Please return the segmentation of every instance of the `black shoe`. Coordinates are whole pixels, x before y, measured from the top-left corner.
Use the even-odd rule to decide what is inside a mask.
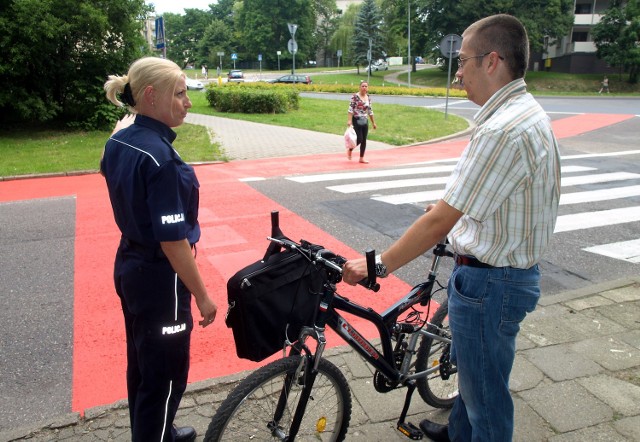
[[[420,422],[420,427],[423,432],[427,437],[433,441],[438,442],[449,442],[450,440],[448,434],[448,425],[443,425],[435,423],[426,419]]]
[[[196,430],[192,427],[186,426],[188,427],[175,427],[176,433],[174,441],[178,442],[191,442],[195,441],[197,435]]]

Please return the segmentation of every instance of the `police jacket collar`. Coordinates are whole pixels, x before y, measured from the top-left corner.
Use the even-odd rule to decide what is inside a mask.
[[[177,135],[172,129],[165,124],[157,120],[147,116],[138,114],[135,119],[135,124],[143,126],[151,129],[159,133],[161,137],[166,138],[171,144],[176,139]]]

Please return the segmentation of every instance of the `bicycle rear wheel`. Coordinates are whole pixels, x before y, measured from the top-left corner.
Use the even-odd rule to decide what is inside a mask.
[[[301,356],[291,356],[275,361],[257,370],[245,379],[234,389],[220,406],[209,425],[204,441],[261,441],[282,440],[289,435],[289,431],[302,390],[303,372],[297,373],[301,360]],[[321,359],[318,373],[295,441],[343,441],[350,421],[352,402],[347,380],[337,367],[325,359]],[[279,420],[275,421],[277,409],[281,410]]]
[[[423,371],[436,366],[440,369],[431,374],[416,381],[419,394],[426,403],[435,408],[451,408],[459,392],[456,367],[451,364],[450,359],[451,345],[424,336],[420,343],[416,360],[416,371]],[[444,300],[434,315],[426,331],[451,339],[447,317],[448,311],[448,300]]]

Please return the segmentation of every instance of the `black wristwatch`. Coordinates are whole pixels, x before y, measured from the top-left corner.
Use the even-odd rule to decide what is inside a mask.
[[[375,272],[377,277],[384,278],[388,276],[387,268],[385,264],[381,262],[381,255],[379,254],[375,256]]]

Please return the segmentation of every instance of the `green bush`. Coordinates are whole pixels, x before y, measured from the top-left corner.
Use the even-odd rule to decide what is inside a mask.
[[[210,106],[220,112],[239,113],[245,113],[249,114],[254,113],[271,114],[286,113],[289,109],[299,109],[299,92],[293,88],[279,88],[259,87],[233,84],[235,85],[209,87],[206,92],[206,97]]]

